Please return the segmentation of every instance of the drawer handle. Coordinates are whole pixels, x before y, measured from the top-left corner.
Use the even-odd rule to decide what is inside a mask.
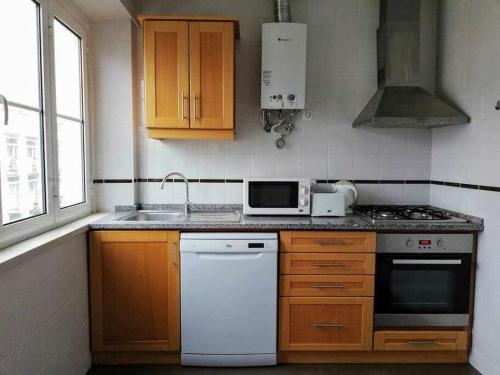
[[[423,340],[417,340],[415,341],[407,341],[407,344],[410,345],[416,345],[414,346],[423,345],[438,345],[439,343],[435,341]]]
[[[333,285],[313,285],[310,287],[317,289],[344,289],[345,287],[345,285],[341,284],[337,284]]]
[[[341,245],[346,245],[346,242],[343,240],[317,240],[314,242],[318,245],[322,246]]]
[[[345,326],[341,323],[314,323],[310,325],[314,328],[342,328]]]
[[[328,263],[314,262],[313,265],[319,267],[344,267],[347,265],[344,263],[336,262],[332,263]]]

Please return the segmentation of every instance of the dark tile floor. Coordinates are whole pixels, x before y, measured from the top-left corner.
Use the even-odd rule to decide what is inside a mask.
[[[328,364],[326,365],[283,365],[275,367],[253,368],[201,368],[174,366],[147,366],[143,365],[131,366],[93,366],[86,375],[220,375],[228,375],[232,374],[237,375],[480,375],[480,373],[471,366],[463,364],[366,364]]]

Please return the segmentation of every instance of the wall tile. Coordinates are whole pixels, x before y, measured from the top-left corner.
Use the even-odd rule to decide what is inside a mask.
[[[0,338],[1,336],[0,345],[0,361],[15,348],[18,343],[18,339],[16,327],[16,312],[15,305],[16,304],[12,303],[0,309]]]
[[[44,250],[41,254],[0,273],[0,279],[14,271],[18,283],[11,286],[14,293],[9,304],[0,309],[0,374],[30,374],[43,373],[53,375],[57,373],[67,374],[72,373],[84,374],[90,368],[87,273],[87,248],[86,233],[71,238],[52,248]],[[57,372],[49,365],[58,359],[69,364],[64,371]],[[77,340],[73,339],[78,335]]]

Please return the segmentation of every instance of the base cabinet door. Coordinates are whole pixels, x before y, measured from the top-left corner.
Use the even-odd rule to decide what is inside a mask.
[[[281,297],[280,302],[280,318],[279,351],[364,351],[372,349],[373,309],[373,298],[367,297]]]
[[[116,231],[90,233],[91,334],[92,352],[109,352],[178,351],[180,347],[179,296],[179,247],[178,232]]]

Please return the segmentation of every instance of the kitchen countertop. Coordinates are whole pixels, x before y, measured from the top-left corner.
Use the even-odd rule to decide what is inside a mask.
[[[335,218],[326,218],[287,216],[249,216],[241,215],[240,222],[163,222],[134,222],[118,221],[124,217],[130,215],[130,211],[138,208],[146,210],[162,210],[182,209],[183,205],[142,205],[141,207],[127,206],[117,207],[117,212],[110,214],[89,225],[91,230],[180,230],[203,231],[209,230],[250,231],[306,230],[312,230],[367,231],[392,232],[409,232],[413,231],[426,232],[478,232],[484,230],[484,223],[483,219],[451,211],[443,210],[457,217],[467,219],[466,223],[430,222],[399,222],[374,224],[364,217],[357,214],[352,214],[345,217]],[[194,205],[192,210],[241,210],[239,205]]]

